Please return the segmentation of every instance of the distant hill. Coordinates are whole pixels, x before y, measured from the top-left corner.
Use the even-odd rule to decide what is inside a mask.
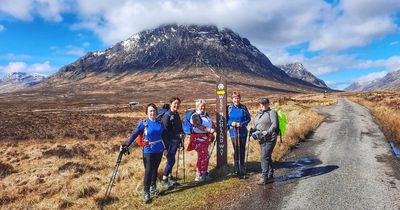
[[[276,66],[278,67],[287,73],[290,77],[299,79],[310,83],[318,87],[327,88],[329,88],[328,87],[323,80],[320,79],[315,76],[310,72],[300,63],[291,63],[289,64]]]
[[[363,82],[355,82],[351,84],[351,85],[344,89],[346,91],[351,91],[372,90],[382,90],[386,89],[399,90],[400,88],[400,68],[399,70],[392,72],[389,73],[382,78],[373,80],[374,81],[367,82],[361,83]]]
[[[12,92],[24,89],[30,87],[34,86],[42,82],[47,78],[45,75],[35,74],[29,74],[21,72],[16,72],[9,74],[4,78],[0,78],[0,93],[3,93]]]

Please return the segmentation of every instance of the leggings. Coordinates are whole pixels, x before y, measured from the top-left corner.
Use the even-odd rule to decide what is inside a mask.
[[[175,163],[175,156],[179,145],[178,144],[178,140],[174,139],[172,139],[169,144],[168,147],[167,159],[167,163],[164,170],[164,176],[168,176],[172,171],[173,167]]]
[[[151,186],[156,184],[158,168],[160,164],[162,157],[162,153],[154,153],[156,154],[150,153],[143,153],[143,161],[145,169],[144,182],[144,190],[145,192],[149,192],[150,185]]]
[[[235,172],[243,172],[241,168],[239,168],[239,166],[244,167],[245,154],[246,144],[246,136],[240,136],[238,139],[239,144],[236,144],[237,139],[236,141],[235,137],[230,136],[232,137],[231,138],[234,150],[234,162]]]

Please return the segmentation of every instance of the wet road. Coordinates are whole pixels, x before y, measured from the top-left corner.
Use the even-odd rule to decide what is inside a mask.
[[[227,209],[400,209],[400,161],[393,155],[389,145],[379,127],[374,121],[367,109],[346,99],[339,99],[338,103],[329,107],[319,108],[320,112],[327,114],[327,118],[309,139],[303,143],[286,158],[284,162],[276,163],[275,183],[264,186],[258,186],[254,185],[255,175],[250,180],[252,189],[244,194],[230,205]]]

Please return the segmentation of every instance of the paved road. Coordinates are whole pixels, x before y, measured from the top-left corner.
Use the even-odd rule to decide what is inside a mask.
[[[300,145],[285,161],[276,164],[276,182],[266,186],[260,187],[253,184],[252,190],[244,194],[226,208],[241,209],[400,209],[400,161],[393,155],[383,134],[369,113],[367,109],[347,99],[339,99],[337,104],[319,109],[319,111],[327,114],[327,118],[309,139]]]

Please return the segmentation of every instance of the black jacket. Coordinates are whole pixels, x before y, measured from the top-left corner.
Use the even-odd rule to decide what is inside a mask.
[[[163,115],[163,116],[161,121],[165,129],[165,131],[164,135],[165,139],[164,140],[168,142],[172,139],[179,139],[179,135],[182,134],[183,134],[182,122],[178,112],[174,113],[170,110]]]

